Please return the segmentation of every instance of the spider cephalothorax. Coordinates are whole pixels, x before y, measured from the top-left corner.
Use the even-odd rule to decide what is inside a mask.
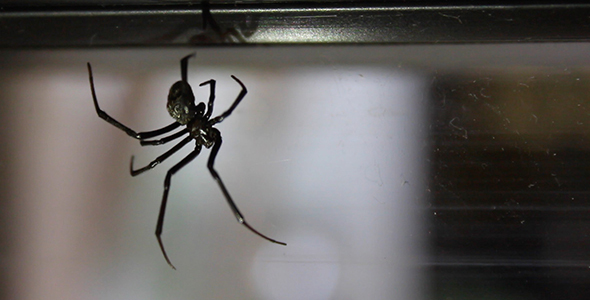
[[[212,176],[218,184],[231,209],[239,223],[243,225],[256,234],[272,242],[283,245],[287,244],[270,238],[260,233],[247,223],[235,204],[219,175],[213,166],[218,152],[222,143],[221,133],[213,126],[223,120],[230,115],[247,93],[245,85],[233,75],[231,77],[241,86],[242,90],[230,108],[219,116],[209,119],[212,113],[215,96],[215,80],[204,81],[200,86],[210,85],[210,97],[207,106],[202,102],[195,106],[195,97],[191,87],[187,80],[187,73],[188,59],[194,55],[188,55],[181,60],[181,80],[173,84],[169,93],[167,107],[169,114],[175,119],[174,123],[160,129],[138,133],[109,116],[106,112],[100,109],[96,95],[90,63],[87,63],[92,95],[96,112],[100,118],[124,131],[130,136],[139,140],[141,145],[158,145],[166,143],[188,134],[183,140],[169,150],[158,157],[149,164],[139,169],[133,169],[133,157],[131,158],[130,171],[131,175],[135,176],[153,168],[193,140],[195,141],[195,149],[168,171],[164,183],[164,190],[156,228],[156,236],[164,256],[169,265],[174,268],[166,253],[161,237],[168,194],[172,176],[179,170],[198,156],[203,146],[207,148],[212,148],[208,161],[207,166]],[[187,126],[176,133],[156,140],[149,139],[172,131],[182,125]]]

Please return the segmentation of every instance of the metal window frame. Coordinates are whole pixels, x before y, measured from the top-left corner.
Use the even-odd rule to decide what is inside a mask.
[[[440,5],[436,6],[402,5],[398,3],[336,2],[285,2],[281,3],[247,3],[237,4],[217,3],[211,5],[211,13],[222,28],[235,28],[244,38],[245,44],[283,45],[288,44],[385,44],[555,42],[588,41],[590,34],[590,4],[489,5]],[[215,38],[215,33],[203,31],[201,5],[133,5],[81,6],[77,5],[33,6],[13,6],[0,4],[0,48],[80,48],[103,47],[152,47],[214,45],[228,44],[225,40]]]

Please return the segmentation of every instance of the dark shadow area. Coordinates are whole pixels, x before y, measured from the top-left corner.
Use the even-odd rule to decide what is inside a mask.
[[[588,272],[590,245],[588,238],[590,227],[590,186],[587,181],[590,176],[590,120],[589,116],[590,74],[585,70],[542,68],[535,69],[518,68],[522,70],[505,70],[494,73],[482,71],[446,74],[435,78],[432,89],[435,100],[432,107],[432,181],[431,220],[434,290],[436,299],[474,299],[586,299],[590,296],[587,287],[590,283],[590,276]]]

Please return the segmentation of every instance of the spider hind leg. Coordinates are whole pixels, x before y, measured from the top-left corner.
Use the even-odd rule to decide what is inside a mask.
[[[168,171],[164,183],[164,190],[160,209],[155,233],[157,239],[165,259],[170,266],[174,269],[176,269],[170,260],[165,249],[163,242],[161,238],[168,197],[168,195],[171,183],[171,178],[174,174],[185,166],[198,156],[201,150],[201,146],[197,146],[196,148],[183,159],[169,170]]]
[[[212,176],[218,184],[238,222],[243,225],[251,231],[257,235],[273,243],[279,244],[284,246],[288,245],[287,244],[271,238],[261,233],[248,224],[231,197],[223,182],[221,178],[217,172],[214,168],[214,162],[222,143],[222,139],[220,134],[218,130],[213,128],[217,133],[216,137],[215,142],[211,151],[207,166]]]

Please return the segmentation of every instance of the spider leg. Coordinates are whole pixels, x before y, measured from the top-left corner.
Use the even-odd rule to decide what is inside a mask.
[[[242,43],[246,43],[246,41],[242,35],[234,28],[226,29],[228,30],[223,31],[221,27],[212,16],[210,9],[209,1],[201,1],[202,8],[203,30],[207,30],[207,24],[209,24],[212,30],[220,37],[222,42],[233,42],[228,36],[233,36],[237,41]]]
[[[222,143],[221,133],[216,129],[212,128],[217,132],[214,145],[211,151],[207,166],[212,176],[218,184],[238,222],[243,225],[254,233],[263,238],[271,242],[286,246],[286,243],[278,241],[274,239],[268,237],[258,231],[249,225],[246,221],[231,197],[223,182],[221,178],[217,172],[214,168],[215,159],[220,148]]]
[[[200,86],[210,85],[210,93],[207,110],[204,116],[205,120],[210,118],[213,111],[213,107],[215,98],[215,91],[216,81],[212,79],[211,80],[204,82],[199,85]]]
[[[188,129],[186,128],[172,135],[156,140],[141,140],[140,143],[142,146],[151,145],[159,145],[164,144],[177,138],[187,133]]]
[[[158,157],[150,163],[144,167],[139,169],[134,170],[133,166],[134,156],[131,157],[130,166],[130,172],[132,176],[136,176],[140,174],[153,168],[176,152],[183,147],[189,142],[193,139],[193,138],[189,136],[184,139],[172,148],[170,149],[166,152]]]
[[[151,131],[141,132],[138,133],[139,139],[142,140],[154,137],[171,131],[179,127],[181,124],[177,122],[173,123],[160,129],[155,130]]]
[[[181,77],[183,81],[188,82],[187,77],[188,77],[187,72],[188,74],[187,68],[188,70],[188,59],[189,59],[197,54],[193,53],[189,55],[188,55],[181,59]]]
[[[214,29],[216,24],[219,29],[219,27],[213,18],[211,14],[210,9],[209,1],[203,1],[201,2],[202,8],[202,22],[203,20],[202,27],[205,31],[207,27],[207,23],[212,23],[212,26]]]
[[[98,102],[95,90],[93,79],[92,71],[90,63],[87,63],[88,70],[89,74],[89,78],[94,105],[98,116],[107,122],[122,130],[132,137],[140,140],[160,135],[171,131],[179,127],[182,124],[175,122],[163,128],[151,131],[143,132],[137,132],[124,125],[113,118],[100,108]]]
[[[206,125],[211,126],[218,123],[223,121],[225,118],[229,116],[242,100],[245,96],[247,94],[247,90],[245,86],[238,78],[233,75],[230,76],[235,80],[235,81],[239,83],[242,88],[241,92],[239,94],[236,98],[236,99],[227,111],[226,111],[222,114],[210,120]]]
[[[196,157],[198,156],[201,150],[201,146],[198,146],[182,160],[171,168],[167,173],[164,183],[164,189],[163,196],[159,213],[155,234],[157,238],[159,244],[165,258],[168,264],[174,269],[176,269],[169,259],[164,247],[164,245],[161,238],[164,220],[169,189],[170,188],[171,178],[175,173],[189,163]]]

